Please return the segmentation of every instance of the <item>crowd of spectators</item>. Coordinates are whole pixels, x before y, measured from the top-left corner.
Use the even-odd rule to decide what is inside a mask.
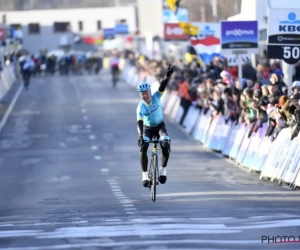
[[[169,63],[172,63],[175,71],[169,82],[168,89],[177,92],[181,99],[181,105],[183,109],[183,114],[180,121],[180,125],[183,126],[183,122],[190,105],[194,105],[202,112],[206,113],[210,111],[212,116],[221,115],[225,116],[225,122],[231,121],[235,124],[242,123],[249,126],[248,138],[266,123],[267,129],[265,136],[274,140],[282,128],[291,127],[291,141],[298,135],[300,128],[300,83],[299,78],[300,66],[296,65],[296,72],[294,76],[294,80],[290,95],[288,95],[288,89],[287,85],[283,80],[283,74],[280,63],[276,60],[273,64],[267,63],[258,63],[255,69],[250,63],[243,66],[242,82],[238,81],[238,72],[237,67],[227,67],[226,62],[216,57],[204,70],[195,57],[190,63],[185,63],[181,60],[174,62],[170,62],[165,59],[160,61],[150,60],[146,58],[135,60],[133,55],[129,55],[130,63],[136,66],[139,71],[144,71],[160,80],[166,71]]]

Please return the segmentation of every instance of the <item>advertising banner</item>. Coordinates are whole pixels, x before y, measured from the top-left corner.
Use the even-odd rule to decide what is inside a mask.
[[[267,48],[268,52],[267,54],[268,58],[276,59],[280,59],[284,60],[288,64],[294,64],[298,62],[300,58],[300,9],[293,10],[289,9],[269,9],[268,24],[268,44]]]
[[[233,54],[237,51],[245,51],[245,54],[253,53],[254,54],[258,53],[258,25],[257,21],[221,21],[221,45],[222,53],[227,53]]]

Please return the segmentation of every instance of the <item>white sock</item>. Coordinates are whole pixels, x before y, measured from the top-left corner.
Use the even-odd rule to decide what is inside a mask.
[[[160,171],[160,175],[164,176],[168,175],[166,173],[166,167],[162,167],[161,165]]]
[[[148,171],[144,172],[142,172],[142,181],[145,180],[149,180],[148,173]]]

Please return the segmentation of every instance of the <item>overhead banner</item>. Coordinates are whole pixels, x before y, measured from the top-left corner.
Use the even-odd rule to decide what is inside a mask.
[[[294,64],[298,62],[300,58],[300,9],[269,9],[268,24],[268,39],[267,54],[268,58],[276,59],[280,59],[284,60],[287,64]]]
[[[242,51],[246,54],[252,53],[254,54],[258,53],[258,21],[221,21],[221,47],[222,53],[227,54],[233,54],[237,52]]]

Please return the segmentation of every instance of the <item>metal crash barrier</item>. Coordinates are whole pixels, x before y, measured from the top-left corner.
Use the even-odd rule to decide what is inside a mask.
[[[13,68],[12,66],[5,66],[0,74],[0,100],[2,100],[2,99],[10,89],[13,84],[16,80],[16,79]]]

